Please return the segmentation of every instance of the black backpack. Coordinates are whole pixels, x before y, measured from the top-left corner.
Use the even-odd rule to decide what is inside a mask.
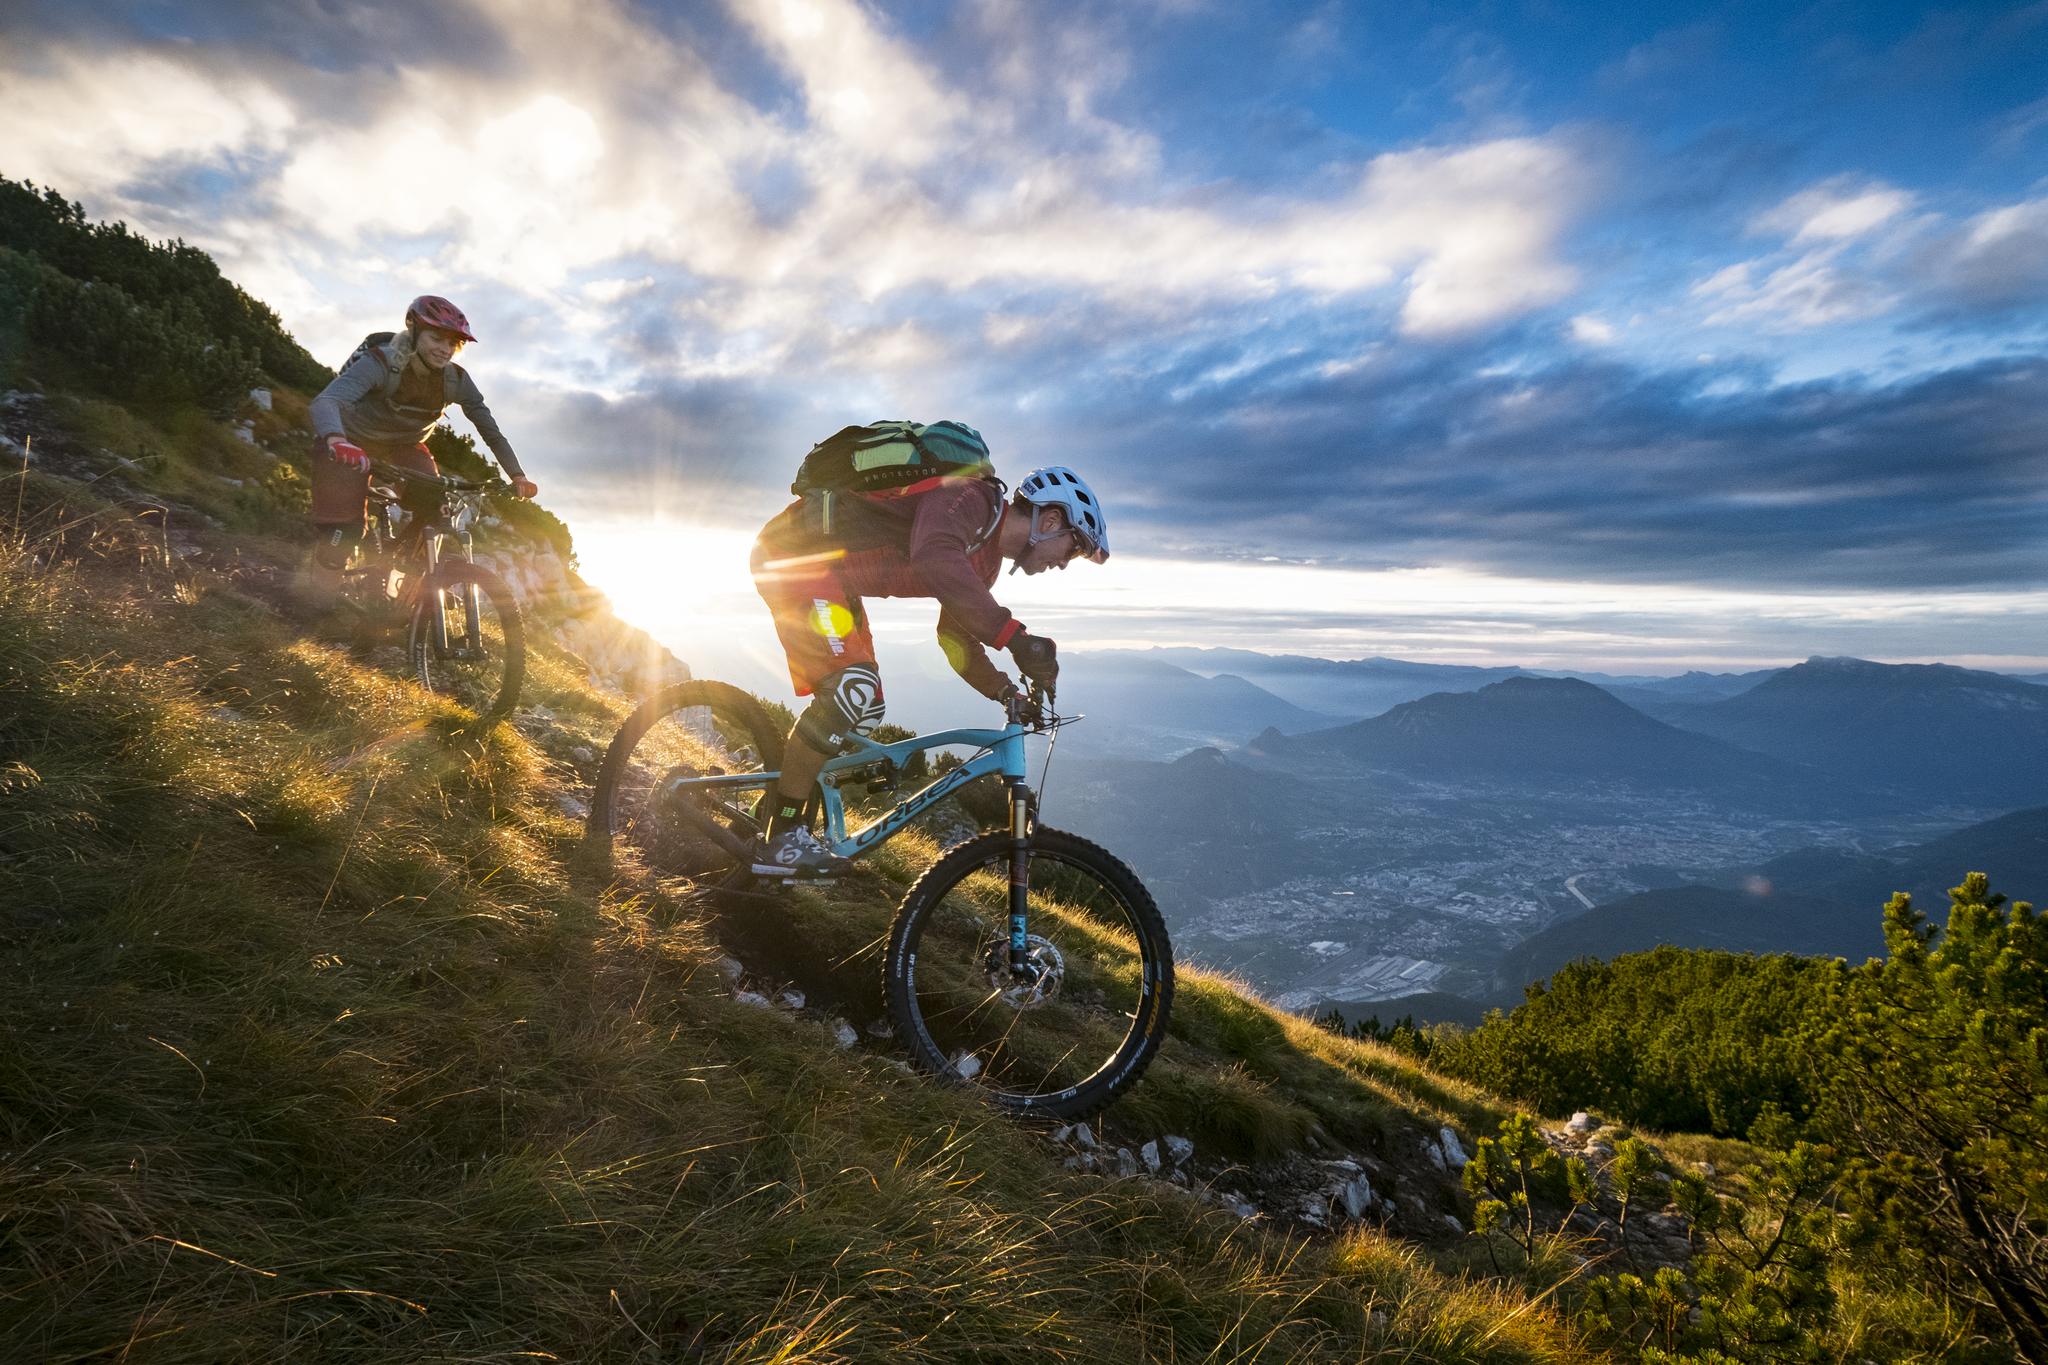
[[[968,477],[996,480],[987,444],[975,429],[949,420],[924,425],[903,421],[877,421],[866,425],[848,426],[811,448],[790,487],[804,502],[803,523],[813,535],[829,538],[837,531],[836,503],[842,495],[887,493],[937,478]]]
[[[380,331],[367,334],[344,362],[338,372],[345,372],[364,356],[375,353],[381,362],[386,360],[386,349],[395,339],[397,334],[393,331]]]
[[[790,488],[797,495],[883,492],[939,477],[995,477],[989,449],[977,430],[948,420],[925,425],[902,421],[879,421],[862,426],[849,426],[811,448]]]

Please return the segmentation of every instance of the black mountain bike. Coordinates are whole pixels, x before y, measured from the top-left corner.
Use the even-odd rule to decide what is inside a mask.
[[[497,575],[471,561],[471,528],[480,513],[486,485],[373,461],[368,534],[354,563],[343,574],[342,591],[377,626],[404,631],[407,666],[422,685],[471,709],[484,722],[509,715],[517,700],[525,667],[523,623],[515,596]],[[437,514],[418,517],[402,505],[399,491],[377,479],[438,486],[445,492]]]
[[[1174,965],[1166,928],[1153,898],[1127,865],[1087,839],[1038,824],[1036,795],[1026,776],[1026,736],[1057,731],[1067,720],[1051,714],[1051,696],[1034,692],[1029,707],[1010,706],[1002,730],[951,730],[881,745],[857,737],[822,770],[818,792],[822,839],[845,858],[872,852],[934,803],[979,777],[996,777],[1007,791],[1008,825],[950,848],[907,890],[887,936],[882,981],[892,1021],[921,1069],[954,1082],[973,1085],[1007,1112],[1067,1118],[1087,1117],[1135,1084],[1166,1036],[1174,986]],[[750,887],[756,806],[776,780],[785,738],[752,696],[726,684],[699,679],[666,687],[628,717],[605,754],[591,805],[586,837],[608,857],[619,845],[653,865],[729,888]],[[846,827],[844,788],[892,791],[917,754],[945,746],[973,747],[975,754],[855,831]]]

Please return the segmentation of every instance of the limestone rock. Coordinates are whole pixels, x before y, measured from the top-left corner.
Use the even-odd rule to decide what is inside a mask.
[[[1348,1218],[1355,1220],[1363,1219],[1376,1201],[1368,1178],[1362,1173],[1351,1180],[1345,1182],[1336,1190],[1336,1198]]]

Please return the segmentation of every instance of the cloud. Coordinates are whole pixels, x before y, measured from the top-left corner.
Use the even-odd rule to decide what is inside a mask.
[[[2048,401],[2048,360],[1998,362],[1888,387],[1845,380],[1774,389],[1713,390],[1714,375],[1660,375],[1612,361],[1568,361],[1530,372],[1480,375],[1468,353],[1320,378],[1303,375],[1276,392],[1219,394],[1212,405],[1244,416],[1226,427],[1174,413],[1143,434],[1144,447],[1174,451],[1169,501],[1140,511],[1131,539],[1161,553],[1273,552],[1370,567],[1443,563],[1506,574],[1615,581],[1724,583],[1789,588],[2041,584],[2038,546],[2048,539],[2048,467],[2040,460],[2029,417]],[[1114,517],[1130,479],[1106,478],[1103,493]]]
[[[281,148],[298,120],[290,99],[264,80],[199,52],[170,46],[140,45],[125,50],[45,49],[11,43],[0,49],[0,86],[7,110],[6,173],[58,187],[68,194],[118,197],[121,187],[138,175],[262,156]]]
[[[1936,319],[2001,318],[2048,303],[2048,198],[2037,198],[1988,210],[1969,219],[1955,231],[1945,235],[1918,259],[1927,280],[1926,305]]]
[[[1818,353],[1848,329],[1978,329],[2048,299],[2048,199],[1973,202],[1857,175],[1822,178],[1755,210],[1754,187],[1798,160],[1744,138],[1716,176],[1674,173],[1704,198],[1614,197],[1614,130],[1513,119],[1468,124],[1391,92],[1384,122],[1325,88],[1274,101],[1272,141],[1211,129],[1213,87],[1145,65],[1153,41],[1197,42],[1235,12],[986,2],[898,21],[855,0],[741,0],[662,13],[619,0],[456,4],[435,11],[462,41],[420,41],[401,11],[288,4],[240,25],[222,5],[199,42],[157,42],[108,25],[7,44],[0,84],[11,118],[5,165],[208,247],[325,355],[335,356],[425,288],[456,296],[485,331],[473,365],[523,453],[572,508],[684,503],[742,525],[773,511],[807,443],[849,419],[904,414],[969,419],[989,434],[1006,466],[1069,458],[1099,479],[1132,551],[1652,582],[1699,580],[1763,586],[2009,584],[2028,580],[2048,530],[2033,427],[2045,397],[2040,361],[2017,358],[1881,386],[1850,378],[1784,388],[1767,379],[1772,337]],[[1422,44],[1470,85],[1513,93],[1526,78],[1506,48],[1444,34]],[[1625,56],[1610,83],[1645,82],[1726,40],[1698,28]],[[1666,372],[1641,357],[1658,331],[1679,333],[1671,353],[1738,357]],[[1260,71],[1295,71],[1280,27]],[[1655,263],[1630,276],[1617,237]]]
[[[1572,340],[1591,346],[1609,346],[1617,339],[1617,331],[1612,324],[1597,316],[1589,314],[1581,314],[1570,319],[1567,327]]]
[[[1749,232],[1782,237],[1779,249],[1725,266],[1691,285],[1691,297],[1705,307],[1704,325],[1746,327],[1765,334],[1803,333],[1889,316],[1906,329],[1977,330],[1995,328],[2048,302],[2048,197],[1998,205],[1961,218],[1921,208],[1919,196],[1883,184],[1840,175],[1800,191],[1750,219]]]
[[[1751,226],[1753,232],[1769,232],[1788,237],[1792,243],[1838,240],[1862,236],[1912,208],[1915,196],[1883,184],[1860,185],[1843,176],[1797,193],[1756,217]]]
[[[1693,286],[1692,295],[1711,306],[1704,320],[1707,325],[1749,325],[1766,332],[1797,332],[1876,316],[1892,309],[1899,297],[1864,275],[1838,267],[1835,252],[1822,250],[1801,254],[1781,265],[1759,271],[1759,261],[1743,261],[1727,267]]]
[[[671,265],[713,293],[766,370],[822,323],[845,331],[853,314],[900,290],[1078,289],[1143,306],[1161,292],[1193,299],[1386,297],[1404,333],[1436,337],[1494,325],[1563,298],[1577,279],[1560,248],[1593,183],[1580,149],[1562,135],[1524,135],[1366,156],[1313,192],[1219,195],[1214,186],[1178,185],[1158,166],[1156,140],[1099,112],[1122,71],[1117,59],[1053,44],[999,68],[994,86],[931,61],[867,9],[844,0],[735,0],[734,15],[801,93],[801,111],[744,99],[686,42],[655,31],[621,3],[594,0],[571,15],[547,6],[474,10],[497,21],[492,70],[423,58],[294,79],[290,57],[273,52],[238,65],[272,72],[274,84],[215,79],[207,64],[236,68],[230,52],[167,48],[142,56],[73,55],[49,79],[10,75],[0,95],[53,107],[125,108],[120,87],[163,90],[176,116],[134,127],[111,115],[80,133],[54,117],[25,128],[17,161],[53,174],[89,140],[113,149],[92,189],[108,193],[167,162],[214,164],[261,157],[247,194],[268,208],[273,242],[243,244],[249,254],[289,259],[279,241],[326,237],[343,253],[412,261],[414,275],[442,277],[448,291],[494,285],[542,295],[572,291],[575,277],[628,257]],[[896,347],[894,365],[922,364],[923,351]],[[323,107],[298,111],[291,100],[315,91]]]
[[[913,166],[929,162],[947,150],[952,128],[961,118],[967,100],[935,81],[926,64],[880,29],[865,10],[847,0],[735,0],[734,9],[802,85],[811,125],[862,162]]]

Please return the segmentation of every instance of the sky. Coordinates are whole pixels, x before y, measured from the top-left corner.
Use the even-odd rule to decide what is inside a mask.
[[[283,0],[260,4],[13,0],[0,7],[0,173],[54,186],[96,214],[202,246],[330,364],[423,291],[454,297],[480,334],[465,361],[550,504],[572,521],[585,572],[703,673],[775,674],[768,618],[745,580],[745,550],[811,443],[854,420],[955,418],[981,429],[1011,480],[1044,462],[1079,467],[1106,503],[1111,562],[997,586],[1022,618],[1071,647],[1212,644],[1300,653],[1645,672],[1749,668],[1823,653],[2048,672],[2048,4],[1255,3],[1244,0],[721,0],[684,4]],[[887,651],[925,649],[932,613],[897,603],[874,612]]]

